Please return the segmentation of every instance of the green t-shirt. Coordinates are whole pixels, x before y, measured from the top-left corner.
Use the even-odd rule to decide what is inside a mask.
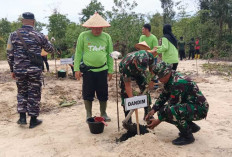
[[[184,41],[180,41],[179,40],[178,45],[179,50],[185,50],[185,42]]]
[[[165,62],[171,64],[180,62],[179,61],[178,54],[178,50],[176,48],[167,38],[163,37],[162,40],[162,44],[161,46],[157,46],[158,50],[157,48],[157,53],[162,53],[162,60]]]
[[[108,73],[113,73],[113,59],[110,55],[113,50],[112,40],[109,34],[102,32],[100,36],[94,36],[91,31],[92,30],[90,30],[81,33],[78,38],[74,63],[74,71],[78,71],[80,70],[79,68],[82,57],[82,53],[83,55],[83,62],[88,66],[99,67],[105,64],[106,63],[104,67],[96,69],[91,69],[91,71],[95,72],[99,72],[108,69]]]
[[[150,48],[151,49],[152,49],[156,46],[158,46],[158,41],[155,35],[151,34],[150,35],[148,38],[146,35],[144,35],[140,36],[139,42],[141,42],[145,41],[148,45]]]

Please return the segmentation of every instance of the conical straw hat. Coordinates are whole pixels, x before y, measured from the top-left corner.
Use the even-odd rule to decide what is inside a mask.
[[[41,55],[42,56],[47,56],[49,54],[43,49],[42,48]]]
[[[104,19],[96,12],[96,13],[87,20],[82,26],[85,27],[90,28],[105,27],[110,27],[111,25]]]
[[[150,48],[144,40],[143,42],[141,42],[135,45],[135,48],[138,50],[150,50]]]

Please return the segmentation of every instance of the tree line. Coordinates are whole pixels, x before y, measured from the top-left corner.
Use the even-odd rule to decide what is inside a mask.
[[[57,49],[62,52],[61,57],[70,57],[75,51],[74,44],[77,40],[79,34],[87,29],[81,26],[87,19],[97,11],[101,15],[111,24],[111,27],[104,29],[104,31],[110,34],[116,49],[124,54],[135,51],[134,46],[138,41],[141,34],[141,29],[145,23],[150,23],[152,27],[152,33],[157,36],[158,39],[163,36],[163,25],[170,23],[173,27],[173,34],[179,39],[182,35],[186,43],[193,37],[194,38],[199,37],[202,45],[200,50],[205,58],[231,58],[232,42],[232,0],[199,0],[195,2],[199,5],[199,11],[192,15],[185,11],[187,7],[184,3],[184,1],[179,1],[175,3],[171,0],[161,0],[161,8],[163,9],[163,13],[156,13],[153,15],[148,15],[141,13],[136,13],[133,11],[138,5],[136,1],[124,0],[114,0],[114,5],[111,11],[106,10],[102,4],[96,0],[92,0],[80,13],[80,23],[75,23],[69,20],[67,16],[58,12],[55,8],[53,14],[49,16],[49,23],[47,24],[37,22],[35,28],[40,32],[44,26],[47,28],[49,38],[53,37],[57,40],[54,43]],[[10,33],[21,27],[21,16],[16,20],[18,21],[11,22],[4,18],[0,19],[0,59],[6,59],[6,53],[5,49],[7,40]],[[174,6],[178,8],[178,14],[173,10]]]

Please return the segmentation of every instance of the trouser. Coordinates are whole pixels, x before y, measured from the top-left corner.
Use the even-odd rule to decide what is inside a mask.
[[[47,71],[49,71],[49,65],[47,60],[47,56],[42,56],[43,62],[45,63]],[[44,72],[44,65],[43,63],[42,69]]]
[[[194,54],[195,56],[194,52],[196,51],[192,50],[189,50],[189,60],[192,56],[192,59],[194,59]]]
[[[197,49],[196,48],[195,59],[200,59],[200,51],[201,50]]]
[[[185,58],[185,50],[179,50],[180,60],[181,60]]]
[[[207,102],[204,102],[200,104],[189,104],[191,103],[176,104],[172,106],[168,105],[163,106],[158,112],[158,117],[163,121],[173,124],[179,129],[185,129],[189,127],[187,122],[191,121],[195,121],[200,120],[206,118],[208,111],[209,106]]]
[[[178,63],[173,63],[173,65],[172,70],[176,71],[177,69]]]
[[[125,118],[129,112],[130,111],[125,111],[124,99],[127,98],[128,98],[125,88],[125,85],[123,80],[123,76],[120,76],[120,80],[119,84],[121,89],[121,93],[120,93],[121,95],[122,105],[124,109],[124,110]],[[146,83],[147,85],[145,78],[146,80],[146,78],[139,76],[133,76],[133,77],[135,80],[140,89],[140,92],[143,93],[143,92],[146,88]],[[148,107],[145,107],[144,110],[145,114],[147,114],[149,112],[151,103],[151,98],[149,93],[147,91],[146,95],[148,96]]]
[[[83,99],[85,100],[92,101],[94,100],[95,92],[96,92],[98,100],[101,101],[107,101],[108,99],[108,82],[107,80],[108,72],[107,70],[103,70],[105,71],[97,72],[88,71],[83,74],[83,82],[82,91]]]
[[[39,114],[40,109],[41,91],[42,81],[41,76],[41,72],[36,72],[38,73],[15,73],[16,77],[16,84],[18,89],[17,100],[18,100],[17,109],[19,113],[24,113],[28,112],[28,115],[31,116],[38,116]]]

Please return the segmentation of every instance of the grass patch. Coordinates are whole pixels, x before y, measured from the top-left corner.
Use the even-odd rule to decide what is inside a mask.
[[[231,64],[213,63],[205,63],[207,64],[203,64],[202,69],[203,67],[203,71],[207,72],[207,73],[226,76],[231,76],[232,74],[232,64],[230,65]]]

